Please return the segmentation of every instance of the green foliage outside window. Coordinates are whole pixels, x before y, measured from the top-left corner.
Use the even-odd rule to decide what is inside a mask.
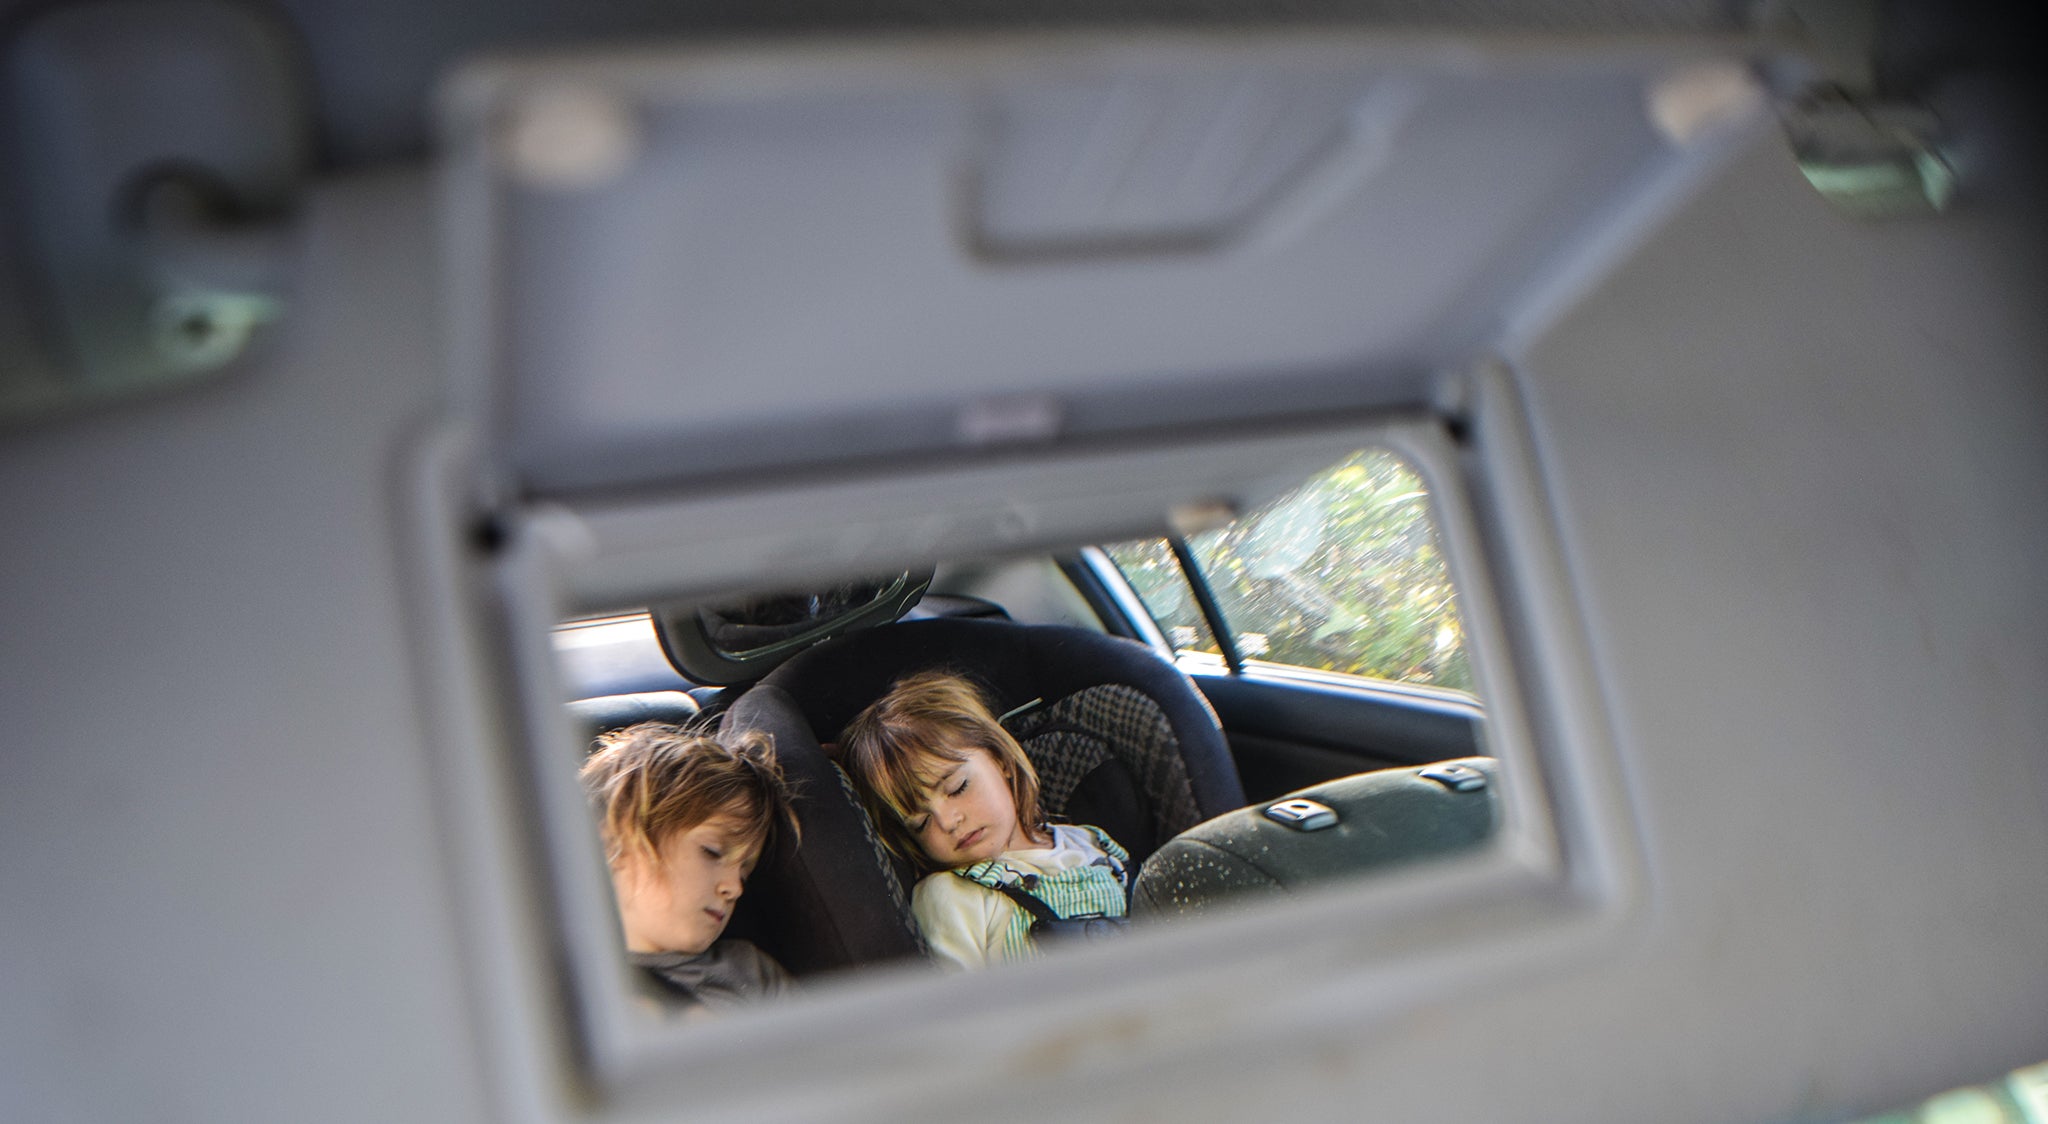
[[[1189,547],[1207,576],[1243,658],[1468,691],[1474,688],[1456,598],[1432,526],[1427,494],[1413,470],[1390,452],[1371,448],[1355,454],[1244,518],[1189,539]],[[1157,539],[1106,548],[1179,651],[1219,651],[1166,543]]]

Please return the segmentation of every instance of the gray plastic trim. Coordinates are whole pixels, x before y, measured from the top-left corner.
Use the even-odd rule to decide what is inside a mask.
[[[1549,550],[1540,491],[1505,375],[1484,375],[1472,393],[1471,444],[1456,445],[1437,421],[1397,421],[1129,452],[1112,458],[1023,460],[635,504],[533,507],[513,521],[483,608],[498,656],[470,674],[507,683],[509,708],[499,720],[522,752],[500,762],[540,821],[511,829],[501,855],[531,854],[537,865],[517,881],[538,892],[550,958],[534,966],[568,1004],[507,1041],[542,1051],[516,1064],[572,1082],[549,1096],[588,1097],[626,1114],[687,1101],[700,1109],[798,1117],[829,1104],[848,1118],[877,1118],[973,1093],[973,1066],[914,1091],[870,1081],[906,1056],[941,1056],[968,1036],[1006,1065],[1064,1038],[1078,1019],[1119,1019],[1148,1028],[1108,1047],[1113,1065],[1160,1063],[1199,1037],[1176,1032],[1174,1010],[1196,1005],[1253,1036],[1310,1034],[1474,988],[1540,961],[1595,954],[1640,905],[1638,862],[1595,699],[1572,652],[1581,644]],[[629,1002],[596,841],[574,779],[573,740],[546,634],[571,606],[659,586],[785,581],[827,566],[866,569],[900,560],[907,541],[891,511],[943,528],[953,510],[985,516],[989,494],[1028,516],[1006,550],[1146,532],[1140,519],[1236,481],[1293,480],[1364,444],[1390,444],[1418,468],[1437,498],[1442,543],[1464,601],[1482,696],[1488,700],[1490,750],[1501,762],[1502,831],[1476,855],[1293,896],[1252,917],[1211,918],[1061,958],[1055,972],[1027,966],[951,980],[911,969],[878,969],[816,986],[803,1000],[739,1013],[712,1032],[659,1020]],[[779,1057],[809,1058],[801,1088],[777,1079]],[[942,554],[988,539],[939,533],[921,541]],[[822,530],[843,544],[829,557],[815,549]],[[483,983],[488,991],[515,986],[510,975]]]
[[[509,59],[474,64],[449,84],[443,112],[457,366],[493,422],[493,459],[520,492],[561,498],[742,479],[789,468],[870,467],[1006,447],[1063,449],[1247,423],[1309,424],[1332,413],[1411,408],[1426,402],[1434,375],[1493,347],[1535,280],[1650,193],[1677,190],[1672,168],[1717,163],[1716,135],[1764,110],[1737,43],[1641,41],[1608,45],[1375,34],[1353,28],[1274,33],[907,38],[858,44],[761,46]],[[1703,67],[1721,82],[1678,82]]]

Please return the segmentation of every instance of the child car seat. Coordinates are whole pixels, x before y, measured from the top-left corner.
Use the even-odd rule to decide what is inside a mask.
[[[1038,769],[1047,815],[1103,827],[1132,853],[1134,863],[1189,826],[1244,804],[1242,789],[1220,727],[1206,701],[1178,668],[1141,644],[1076,628],[984,619],[946,618],[895,623],[839,638],[796,656],[744,693],[724,715],[723,730],[762,730],[773,736],[784,771],[796,784],[801,845],[778,845],[763,859],[736,911],[731,932],[754,940],[798,975],[920,954],[923,949],[908,915],[910,868],[885,852],[841,767],[826,748],[850,719],[904,675],[931,669],[951,670],[980,684]]]

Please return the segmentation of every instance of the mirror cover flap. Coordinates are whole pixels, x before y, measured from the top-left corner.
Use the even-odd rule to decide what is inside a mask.
[[[1647,47],[1494,45],[1440,38],[1297,34],[1136,39],[1058,37],[729,48],[479,62],[457,77],[446,100],[457,366],[493,416],[501,463],[527,494],[561,494],[813,466],[1424,405],[1435,373],[1492,344],[1529,293],[1685,153],[1650,122],[1648,90],[1685,59]]]

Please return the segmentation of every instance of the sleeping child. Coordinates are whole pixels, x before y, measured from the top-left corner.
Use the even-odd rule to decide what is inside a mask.
[[[766,735],[752,734],[724,742],[694,729],[649,722],[606,734],[580,771],[583,785],[597,812],[630,961],[689,1008],[715,1010],[788,990],[792,979],[775,960],[747,941],[720,939],[754,866],[778,825],[795,830],[788,794]]]
[[[1000,724],[978,690],[964,678],[928,671],[899,681],[850,723],[841,738],[843,757],[889,847],[926,873],[912,894],[912,914],[939,964],[956,970],[1037,955],[1041,937],[1080,929],[1115,931],[1126,914],[1130,879],[1127,852],[1098,827],[1045,823],[1039,810],[1039,779],[1020,745]]]

